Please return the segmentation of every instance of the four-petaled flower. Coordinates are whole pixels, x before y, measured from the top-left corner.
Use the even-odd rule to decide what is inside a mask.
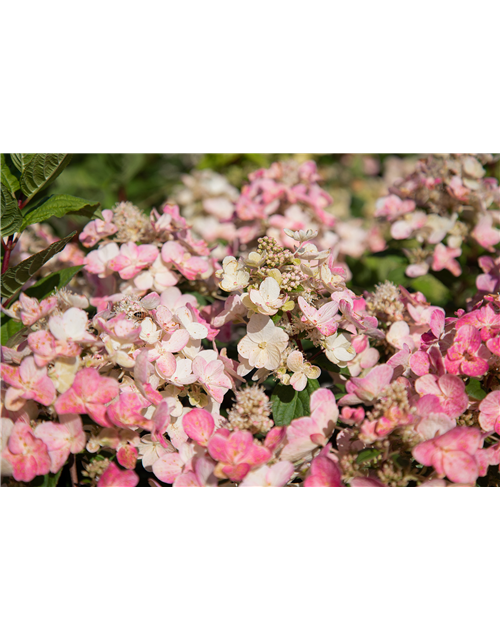
[[[119,391],[118,382],[113,378],[101,376],[95,369],[88,368],[80,371],[76,374],[73,384],[67,391],[58,397],[55,403],[56,412],[60,415],[73,413],[80,414],[87,414],[96,422],[102,426],[111,428],[112,424],[106,414],[107,409],[106,405],[117,396]]]
[[[287,368],[294,373],[293,374],[290,379],[290,383],[296,391],[302,391],[307,385],[308,379],[316,379],[320,376],[321,372],[320,368],[307,362],[304,362],[304,357],[302,351],[295,350],[288,355],[287,362]]]
[[[489,366],[488,361],[490,353],[486,346],[481,341],[480,331],[471,325],[464,325],[458,329],[452,345],[448,348],[445,358],[445,365],[448,372],[452,374],[461,374],[473,377],[479,377],[485,374],[488,370]]]
[[[271,319],[267,316],[259,314],[255,314],[251,317],[247,327],[247,335],[242,338],[238,344],[238,353],[249,361],[250,367],[263,368],[270,370],[276,369],[279,365],[281,360],[281,355],[286,348],[288,341],[288,336],[283,329],[276,327]]]
[[[32,355],[24,358],[19,367],[13,367],[4,363],[0,364],[0,369],[3,379],[10,385],[6,392],[5,399],[5,406],[10,411],[16,411],[24,405],[26,400],[34,400],[45,406],[51,405],[54,401],[56,397],[56,393],[54,385],[52,381],[48,376],[46,366],[38,367]]]

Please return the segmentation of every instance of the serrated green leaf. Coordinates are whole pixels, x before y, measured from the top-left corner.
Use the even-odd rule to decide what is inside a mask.
[[[1,289],[1,296],[10,298],[51,258],[58,253],[63,250],[68,243],[76,237],[77,233],[76,231],[62,239],[56,242],[51,245],[46,249],[34,255],[15,266],[8,269],[2,276]]]
[[[69,163],[71,159],[71,154],[34,154],[23,170],[20,181],[20,186],[25,198],[25,204],[31,200],[37,193],[48,186],[63,170]]]
[[[0,322],[1,322],[1,343],[3,346],[7,345],[9,339],[17,333],[24,328],[23,323],[15,320],[4,314],[2,314]]]
[[[291,385],[283,385],[279,382],[274,388],[271,399],[272,405],[273,419],[276,426],[288,426],[292,420],[301,417],[310,415],[310,396],[320,386],[317,380],[310,379],[304,391],[295,391]]]
[[[21,227],[23,220],[22,215],[17,202],[11,193],[9,187],[5,185],[2,177],[1,188],[1,236],[4,237],[9,236],[17,232]]]
[[[26,295],[36,298],[38,300],[42,300],[51,294],[55,288],[59,289],[67,285],[78,271],[82,269],[84,265],[78,265],[80,266],[69,267],[48,275],[40,280],[34,285],[25,291]]]
[[[12,196],[15,198],[15,193],[20,187],[17,177],[13,175],[6,161],[4,154],[1,154],[1,181],[9,190]]]
[[[379,450],[375,449],[365,449],[359,453],[356,459],[356,463],[360,464],[363,463],[367,462],[374,459],[379,456],[381,452]]]
[[[451,293],[448,287],[447,287],[435,277],[431,274],[427,274],[413,279],[410,282],[410,286],[424,294],[426,297],[427,301],[434,305],[443,306],[451,299]]]
[[[80,198],[69,195],[52,195],[39,206],[28,213],[24,218],[21,228],[21,232],[29,225],[43,222],[53,216],[60,218],[68,214],[77,214],[82,216],[91,217],[99,206],[99,202],[93,202]]]
[[[12,160],[17,169],[22,173],[27,165],[32,159],[36,154],[10,154]]]
[[[482,400],[486,397],[487,393],[481,386],[480,380],[476,378],[471,378],[465,389],[468,395],[474,399],[478,400]]]

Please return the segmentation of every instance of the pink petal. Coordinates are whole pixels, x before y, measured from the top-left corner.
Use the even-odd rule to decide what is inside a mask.
[[[120,464],[127,469],[134,469],[136,465],[138,453],[136,448],[130,444],[126,444],[118,449],[117,454],[117,459]]]
[[[51,405],[54,401],[56,397],[56,391],[53,383],[51,379],[47,376],[38,381],[36,388],[32,392],[32,398],[37,401],[41,404],[45,406]]]
[[[76,392],[73,387],[72,387],[58,397],[54,406],[56,411],[59,415],[75,413],[78,414],[82,414],[86,413],[85,405],[82,399]]]
[[[193,409],[183,417],[182,422],[186,434],[193,440],[202,446],[206,447],[213,433],[215,426],[214,420],[211,414],[207,411],[203,409]]]
[[[443,466],[446,476],[453,482],[471,484],[476,482],[478,475],[478,464],[475,458],[469,454],[463,451],[452,451],[446,453],[443,459]]]
[[[184,465],[179,453],[168,453],[163,456],[153,463],[152,468],[153,472],[159,480],[169,484],[172,484],[177,477],[181,474]]]
[[[101,477],[97,485],[99,487],[136,487],[139,481],[139,477],[133,470],[122,470],[113,462],[111,462]]]

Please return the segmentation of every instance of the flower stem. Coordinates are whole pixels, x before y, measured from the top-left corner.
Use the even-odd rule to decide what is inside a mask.
[[[73,459],[72,463],[70,467],[70,473],[72,485],[74,487],[78,486],[78,477],[76,461],[76,455],[72,454]]]

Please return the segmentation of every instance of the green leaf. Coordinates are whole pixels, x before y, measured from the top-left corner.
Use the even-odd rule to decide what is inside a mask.
[[[410,281],[410,286],[424,294],[429,302],[434,305],[443,306],[451,299],[451,291],[439,280],[431,274],[426,275],[420,276]]]
[[[41,300],[49,296],[55,288],[59,289],[67,285],[78,271],[82,269],[84,265],[78,265],[80,266],[69,267],[48,275],[41,279],[34,285],[29,288],[25,291],[26,295]]]
[[[69,163],[71,159],[71,154],[33,154],[33,156],[23,169],[20,181],[20,186],[25,198],[25,203],[29,202],[37,193],[49,185],[63,170]]]
[[[29,225],[42,222],[54,216],[60,218],[68,214],[77,214],[82,216],[91,217],[99,206],[100,202],[93,202],[80,198],[69,195],[52,195],[39,206],[28,213],[24,218],[21,228],[21,232]]]
[[[358,455],[356,459],[356,463],[361,464],[373,460],[381,454],[381,451],[374,449],[368,449],[361,451]]]
[[[468,395],[474,399],[481,400],[486,397],[487,393],[484,389],[482,389],[480,381],[476,378],[471,378],[465,389]]]
[[[279,383],[275,386],[271,397],[273,417],[276,426],[287,426],[295,419],[304,416],[310,415],[310,396],[320,386],[318,380],[309,380],[306,388],[302,391],[295,391],[291,385],[283,385]]]
[[[405,275],[405,270],[407,265],[407,261],[403,256],[390,253],[363,256],[359,259],[355,259],[347,256],[346,261],[353,275],[352,286],[363,289],[371,288],[378,283],[388,280],[396,284],[401,284],[407,286],[409,280]]]
[[[322,353],[314,359],[313,364],[325,370],[338,373],[340,368],[332,362],[326,357],[324,353]]]
[[[15,199],[15,193],[20,187],[17,177],[13,175],[6,161],[4,154],[1,154],[1,181],[5,186],[9,188],[11,194]]]
[[[12,318],[11,318],[3,313],[0,320],[1,324],[1,343],[4,347],[6,345],[10,338],[23,329],[24,329],[23,323]]]
[[[272,320],[275,325],[276,325],[279,323],[283,316],[283,310],[280,310],[272,316],[271,317]]]
[[[12,160],[17,169],[22,173],[27,165],[32,159],[36,154],[10,154]]]
[[[46,249],[32,256],[15,266],[8,269],[4,274],[2,278],[1,289],[1,296],[10,298],[47,262],[55,255],[64,249],[64,248],[77,234],[77,230],[63,239],[56,242],[51,245]]]
[[[4,237],[9,236],[17,232],[21,227],[23,219],[17,201],[10,191],[10,187],[4,183],[2,175],[1,190],[1,236]]]

